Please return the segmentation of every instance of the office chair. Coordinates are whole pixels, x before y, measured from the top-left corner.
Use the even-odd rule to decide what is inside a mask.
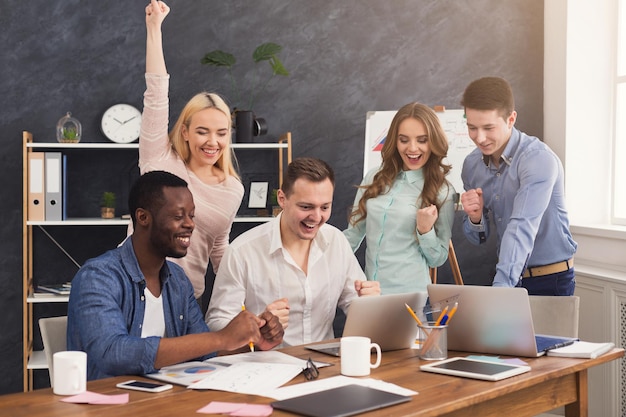
[[[449,250],[448,261],[450,265],[454,280],[456,285],[464,285],[458,262],[453,244],[450,239],[449,246]],[[435,284],[437,283],[437,268],[429,268],[429,273],[432,283]]]
[[[51,387],[53,387],[53,357],[54,353],[67,350],[66,338],[67,328],[67,316],[44,318],[39,319],[39,325],[49,372],[50,382]]]

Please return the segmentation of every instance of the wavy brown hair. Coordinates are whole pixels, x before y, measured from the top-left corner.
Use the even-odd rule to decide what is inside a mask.
[[[431,155],[422,169],[424,173],[424,186],[420,197],[422,201],[420,209],[434,204],[439,211],[443,202],[438,200],[439,189],[447,183],[446,176],[452,167],[442,161],[448,153],[448,142],[445,133],[435,112],[426,105],[416,102],[405,105],[399,109],[392,121],[384,144],[381,152],[382,160],[381,168],[375,175],[371,184],[358,187],[365,189],[361,199],[350,215],[350,222],[353,226],[367,217],[366,201],[389,191],[393,183],[403,167],[403,161],[397,150],[398,134],[400,124],[405,120],[411,118],[418,120],[424,124],[428,138],[431,151]]]

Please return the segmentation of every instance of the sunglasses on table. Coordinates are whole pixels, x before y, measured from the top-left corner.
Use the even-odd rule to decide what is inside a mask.
[[[317,379],[319,375],[319,371],[315,364],[314,363],[311,358],[308,358],[305,369],[304,367],[302,372],[305,377],[306,380],[311,381]]]

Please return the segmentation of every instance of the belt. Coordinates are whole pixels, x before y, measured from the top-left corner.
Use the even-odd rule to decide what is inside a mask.
[[[571,259],[547,265],[534,267],[530,267],[524,270],[522,278],[529,278],[543,276],[557,273],[564,272],[568,270],[573,267],[574,263],[572,257]]]

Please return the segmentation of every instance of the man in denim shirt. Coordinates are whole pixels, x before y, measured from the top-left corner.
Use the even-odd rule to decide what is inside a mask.
[[[512,90],[507,81],[496,77],[486,77],[474,81],[466,88],[462,101],[465,110],[469,135],[478,147],[465,158],[462,171],[462,179],[466,192],[462,194],[461,200],[465,213],[463,224],[464,232],[470,241],[477,244],[484,242],[489,235],[489,218],[494,222],[498,238],[498,260],[493,286],[524,286],[531,295],[573,295],[575,287],[573,260],[577,245],[571,236],[565,203],[563,166],[557,155],[536,137],[531,137],[514,128],[517,114],[515,110]]]
[[[121,246],[85,263],[73,279],[68,308],[67,349],[87,351],[89,380],[119,375],[152,373],[162,367],[199,358],[204,360],[219,351],[230,351],[245,347],[252,341],[259,349],[270,349],[282,342],[283,329],[277,317],[266,311],[258,317],[243,310],[222,330],[210,333],[194,295],[192,285],[181,268],[165,257],[185,257],[194,227],[194,202],[186,182],[173,174],[161,171],[153,171],[140,177],[131,190],[129,198],[129,205],[134,232]]]

